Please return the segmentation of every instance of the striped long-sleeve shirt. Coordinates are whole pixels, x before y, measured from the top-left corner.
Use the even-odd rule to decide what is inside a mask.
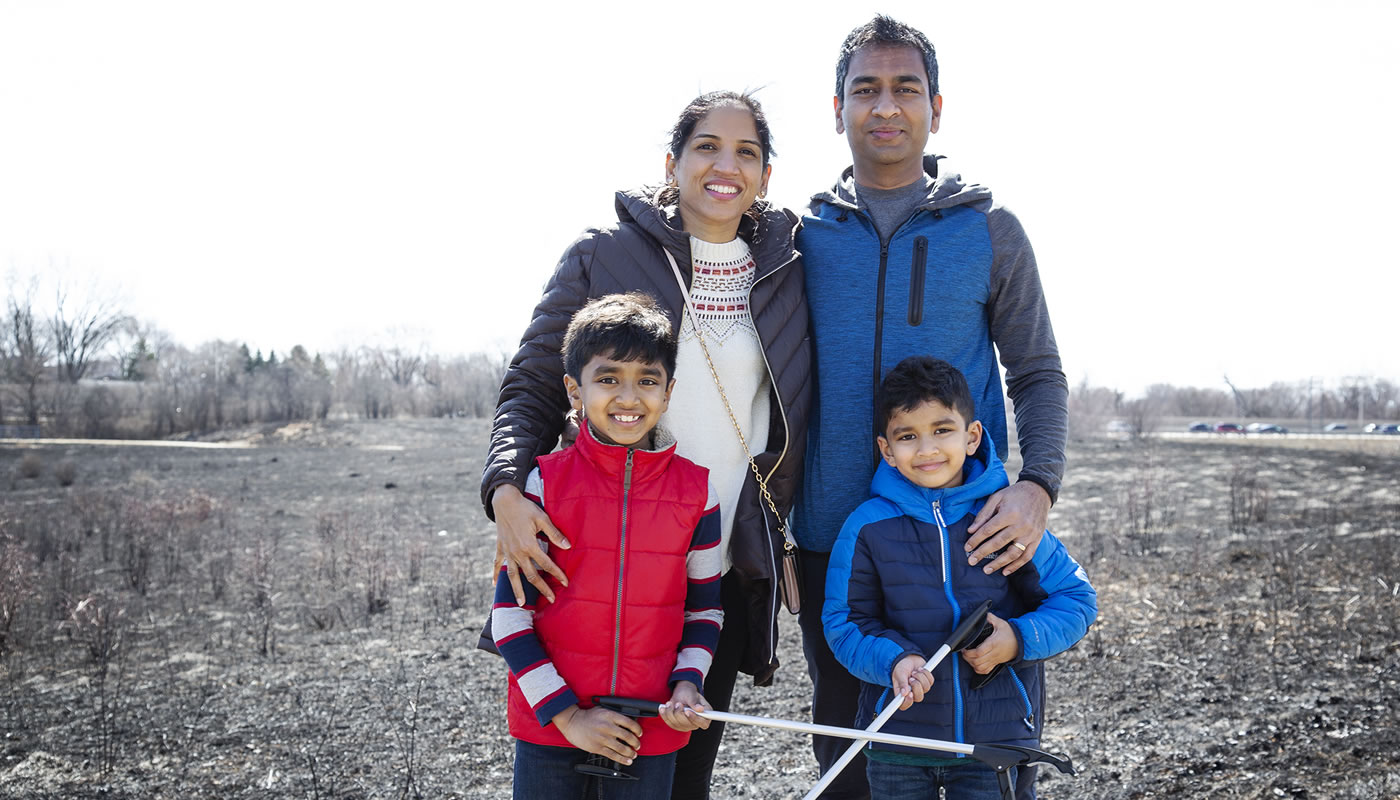
[[[675,664],[669,679],[672,684],[683,679],[701,688],[711,663],[723,620],[720,591],[721,562],[721,532],[718,496],[711,484],[705,512],[693,532],[686,558],[687,586],[682,633]],[[503,567],[497,581],[490,624],[496,645],[541,725],[548,725],[553,717],[580,700],[557,672],[544,644],[534,630],[533,619],[540,595],[538,590],[528,582],[524,582],[525,604],[518,606]],[[537,468],[527,478],[525,496],[542,507],[543,481]]]

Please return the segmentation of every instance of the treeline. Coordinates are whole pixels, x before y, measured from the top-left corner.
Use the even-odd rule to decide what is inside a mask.
[[[0,326],[0,425],[24,427],[24,433],[95,438],[140,438],[203,433],[249,424],[352,417],[372,419],[397,417],[490,416],[508,356],[479,354],[445,358],[402,344],[367,346],[323,355],[295,345],[283,354],[250,352],[246,344],[216,340],[191,349],[122,312],[117,303],[59,290],[40,311],[34,282],[20,292],[12,279]],[[1107,420],[1121,420],[1139,432],[1151,431],[1161,418],[1300,420],[1400,419],[1400,383],[1361,377],[1334,382],[1277,382],[1262,388],[1206,388],[1153,385],[1141,397],[1081,382],[1070,393],[1071,432],[1079,436],[1103,431]]]
[[[141,438],[203,433],[250,424],[351,417],[488,416],[492,411],[506,363],[504,357],[481,354],[447,358],[402,345],[367,346],[323,355],[296,345],[284,354],[251,352],[245,343],[214,341],[189,349],[153,327],[142,325],[109,302],[74,301],[61,290],[49,311],[39,311],[33,291],[16,292],[12,284],[0,324],[0,422],[10,434],[97,438]]]
[[[1080,435],[1101,431],[1106,420],[1119,419],[1136,432],[1152,431],[1162,418],[1187,417],[1210,421],[1226,419],[1238,422],[1253,420],[1308,420],[1319,426],[1328,422],[1368,419],[1391,420],[1400,418],[1400,384],[1388,380],[1357,377],[1330,383],[1316,381],[1276,382],[1262,388],[1247,389],[1236,387],[1226,378],[1226,389],[1187,387],[1158,384],[1151,386],[1140,396],[1126,396],[1123,392],[1090,385],[1085,381],[1072,388],[1070,395],[1071,432]]]

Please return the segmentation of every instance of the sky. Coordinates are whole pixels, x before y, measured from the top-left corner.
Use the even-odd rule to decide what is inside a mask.
[[[1400,380],[1394,235],[1400,177],[1398,5],[1380,2],[1084,3],[577,3],[553,5],[399,1],[81,2],[0,0],[0,274],[101,287],[142,320],[190,347],[218,338],[284,354],[298,343],[315,352],[369,344],[420,345],[440,354],[513,351],[557,259],[583,229],[614,221],[613,192],[661,179],[668,129],[690,98],[715,89],[755,89],[769,116],[777,151],[768,199],[799,210],[851,162],[832,112],[835,55],[847,31],[883,11],[927,32],[938,52],[944,115],[927,148],[1017,213],[1034,245],[1067,377],[1135,393],[1156,382],[1217,387],[1367,377]]]

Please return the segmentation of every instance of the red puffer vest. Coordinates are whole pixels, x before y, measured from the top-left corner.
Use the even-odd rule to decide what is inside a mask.
[[[669,678],[675,666],[682,630],[687,587],[686,556],[708,498],[708,470],[676,455],[674,445],[653,451],[601,444],[584,425],[574,446],[537,459],[544,487],[543,504],[552,521],[573,545],[570,549],[551,549],[550,555],[569,577],[569,587],[557,589],[554,604],[541,603],[534,616],[534,629],[564,682],[579,696],[582,709],[593,706],[593,696],[615,695],[664,702],[670,698]],[[511,736],[537,744],[572,747],[554,725],[541,726],[511,675],[508,714]],[[673,730],[658,718],[642,719],[641,755],[662,755],[679,749],[688,741],[689,733]]]

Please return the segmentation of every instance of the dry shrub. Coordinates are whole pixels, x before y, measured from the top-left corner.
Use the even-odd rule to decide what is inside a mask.
[[[65,487],[72,486],[75,482],[77,475],[77,469],[75,463],[70,460],[63,460],[56,466],[54,474],[59,485]]]
[[[31,479],[36,478],[42,473],[42,459],[38,452],[32,451],[28,451],[21,458],[18,467],[18,472],[21,477]]]
[[[1264,524],[1268,521],[1269,511],[1269,487],[1260,480],[1253,465],[1245,462],[1237,462],[1232,469],[1229,482],[1230,512],[1230,529],[1232,533],[1241,534],[1247,533],[1251,527]]]
[[[85,645],[94,665],[94,680],[91,684],[97,693],[98,703],[96,725],[99,744],[98,762],[103,774],[110,773],[115,763],[118,727],[118,714],[122,693],[122,684],[119,678],[115,687],[108,687],[109,672],[114,660],[120,656],[127,624],[126,609],[120,601],[100,595],[89,595],[73,605],[65,624],[72,636]]]
[[[4,530],[0,528],[0,659],[13,647],[13,634],[14,624],[24,606],[34,597],[35,560],[32,554]]]
[[[275,536],[270,537],[259,531],[255,537],[250,559],[244,574],[246,597],[250,606],[249,618],[259,654],[265,657],[275,657],[277,644],[275,625],[281,593],[275,590],[277,554],[279,539]]]

